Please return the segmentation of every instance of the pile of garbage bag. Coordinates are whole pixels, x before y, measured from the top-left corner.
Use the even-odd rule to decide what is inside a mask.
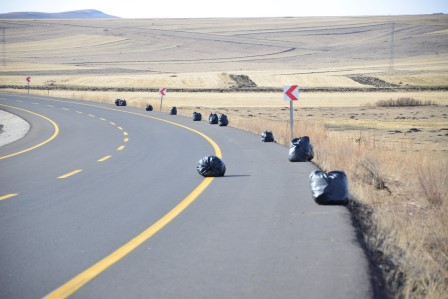
[[[228,117],[224,114],[220,114],[218,118],[218,125],[221,126],[227,126],[229,122],[228,119]]]
[[[122,99],[116,99],[115,102],[116,106],[125,106],[127,105],[126,100]]]
[[[346,175],[343,171],[333,171],[326,173],[320,170],[316,170],[311,173],[309,177],[310,181],[310,185],[313,197],[316,203],[321,204],[347,204],[349,200],[349,192],[348,183]]]
[[[311,161],[314,157],[313,148],[310,142],[310,140],[308,136],[304,136],[304,137],[295,138],[291,140],[290,144],[289,157],[289,161],[294,162],[306,162]]]
[[[211,113],[208,118],[210,124],[218,124],[218,118],[217,114],[213,113]]]
[[[197,162],[197,170],[199,174],[205,177],[219,177],[224,176],[224,175],[226,171],[226,167],[223,161],[219,158],[215,156],[206,156]]]
[[[270,131],[264,131],[263,133],[262,131],[261,138],[262,142],[274,142],[274,137],[272,132]]]
[[[202,120],[202,116],[201,113],[197,112],[193,112],[193,121],[200,121]]]

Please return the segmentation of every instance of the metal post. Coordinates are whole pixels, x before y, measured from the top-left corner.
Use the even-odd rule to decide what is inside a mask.
[[[290,135],[290,140],[292,140],[294,135],[293,129],[294,125],[293,108],[293,101],[290,101],[290,131],[291,137]]]
[[[29,81],[27,81],[27,82],[28,96],[29,94],[30,86],[29,85]]]
[[[160,112],[162,109],[162,107],[163,95],[161,95],[160,106]]]

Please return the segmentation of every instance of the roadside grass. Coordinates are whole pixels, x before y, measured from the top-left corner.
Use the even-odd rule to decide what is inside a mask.
[[[395,99],[381,100],[376,102],[375,105],[378,107],[405,107],[422,106],[426,106],[435,105],[438,103],[429,100],[423,101],[408,97],[400,97],[402,98]]]
[[[289,109],[289,103],[283,100],[283,96],[281,92],[266,93],[221,93],[171,92],[169,88],[166,96],[163,98],[164,107],[168,109],[172,106],[185,107],[192,107],[196,106],[208,108],[231,107],[280,107]],[[308,108],[333,107],[349,107],[372,106],[373,98],[377,101],[386,100],[397,97],[397,92],[356,92],[344,93],[334,92],[330,93],[312,92],[308,93],[304,92],[299,95],[299,102],[295,104],[295,109]],[[117,97],[124,99],[138,107],[143,107],[142,104],[149,103],[154,106],[160,104],[160,95],[156,92],[149,93],[145,92],[84,91],[56,90],[47,91],[43,90],[31,90],[30,93],[36,95],[47,95],[58,97],[74,98],[101,102],[113,103]],[[423,101],[430,101],[438,103],[440,105],[448,105],[448,99],[446,92],[432,91],[427,91],[423,92],[400,92],[398,96],[413,98]],[[6,91],[17,93],[27,93],[26,89],[3,89]],[[0,76],[0,81],[5,83],[10,82],[8,78]],[[20,77],[22,84],[25,85],[25,81],[24,77]],[[32,77],[32,84],[37,84]],[[38,80],[48,80],[43,77]],[[16,77],[14,85],[18,82]],[[141,87],[136,85],[132,87]]]
[[[412,138],[399,140],[400,146],[388,139],[365,133],[356,138],[345,131],[352,129],[363,131],[368,128],[381,129],[392,127],[406,128],[410,125],[404,120],[397,120],[396,124],[369,120],[348,120],[344,123],[333,123],[339,126],[338,130],[333,130],[324,120],[318,121],[297,120],[294,124],[294,130],[300,136],[310,136],[315,156],[313,162],[325,171],[342,170],[347,174],[353,200],[350,206],[364,234],[364,240],[372,257],[383,273],[387,289],[394,298],[445,298],[448,293],[448,175],[448,161],[444,158],[439,159],[429,154],[435,145],[427,144],[426,151],[405,151],[414,146]],[[276,99],[272,101],[272,95],[261,95],[253,100],[247,100],[247,94],[216,95],[198,94],[182,94],[164,98],[164,113],[172,106],[178,106],[178,114],[190,117],[194,111],[201,112],[205,119],[209,112],[225,113],[231,116],[229,125],[258,134],[268,129],[273,132],[276,142],[288,146],[290,137],[289,122],[280,118],[269,119],[258,117],[250,112],[255,107],[264,106],[285,109],[285,103]],[[143,109],[147,103],[151,103],[157,112],[160,98],[156,100],[149,100],[146,93],[125,94],[93,92],[67,92],[57,93],[52,91],[53,96],[68,97],[113,104],[114,98],[126,98],[130,106]],[[430,128],[446,124],[446,120],[428,119],[425,124]],[[443,98],[446,93],[434,93],[436,98]],[[364,105],[369,102],[358,101],[357,105]],[[376,97],[377,93],[369,96],[369,101]],[[338,96],[353,97],[351,93]],[[327,95],[336,99],[335,94]],[[342,105],[345,101],[335,102]],[[399,109],[395,108],[378,108],[379,109]],[[383,97],[389,96],[379,93]]]

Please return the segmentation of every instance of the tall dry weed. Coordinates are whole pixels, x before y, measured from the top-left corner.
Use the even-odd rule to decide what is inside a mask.
[[[426,164],[421,166],[417,169],[417,173],[418,179],[423,196],[427,200],[429,204],[435,208],[438,208],[444,204],[444,200],[446,200],[446,195],[448,192],[448,163],[442,163],[444,169],[432,166]]]
[[[378,107],[404,107],[423,106],[436,105],[437,103],[436,102],[427,100],[428,101],[423,101],[408,97],[401,97],[403,98],[385,100],[381,100],[376,102],[375,105]]]

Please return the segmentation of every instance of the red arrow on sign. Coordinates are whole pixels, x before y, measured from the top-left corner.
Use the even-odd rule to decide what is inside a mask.
[[[30,82],[31,81],[31,77],[27,76],[26,79],[27,82]]]
[[[296,101],[298,100],[298,93],[299,89],[298,85],[294,85],[290,86],[285,86],[284,89],[284,98],[285,100]]]
[[[159,91],[160,95],[165,96],[166,94],[166,88],[160,88]]]

